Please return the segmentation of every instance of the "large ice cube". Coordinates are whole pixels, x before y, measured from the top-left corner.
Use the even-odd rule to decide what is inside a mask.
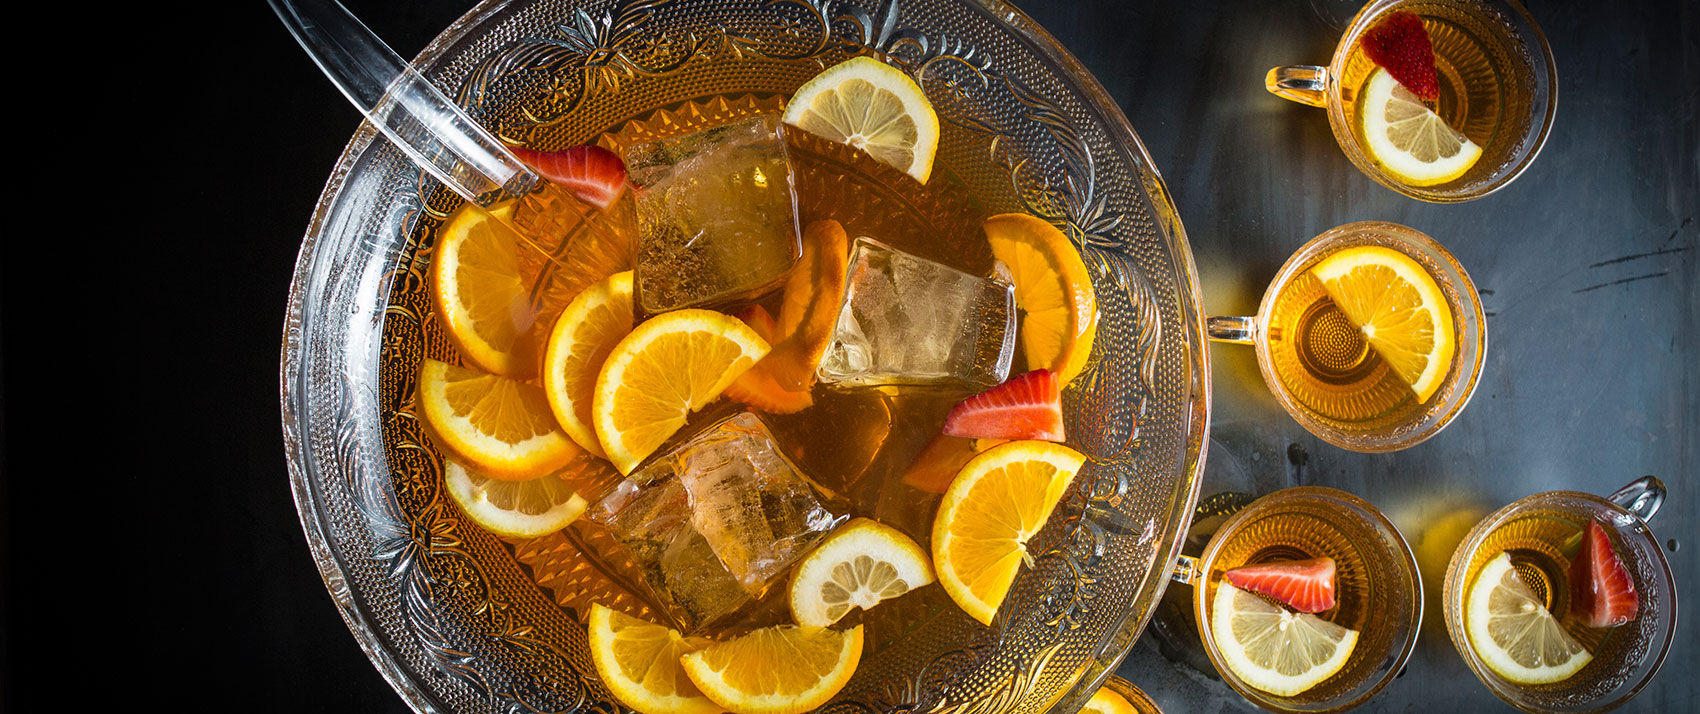
[[[764,115],[695,133],[631,147],[625,155],[633,184],[638,186],[639,242],[635,264],[636,291],[641,309],[648,315],[689,306],[710,305],[750,295],[776,283],[796,260],[800,251],[795,188],[779,116]]]
[[[635,473],[589,510],[588,519],[607,527],[626,546],[646,573],[657,600],[688,630],[697,631],[738,610],[761,595],[842,519],[823,506],[812,483],[780,452],[770,433],[757,417],[746,412],[712,424],[669,453]]]
[[[975,276],[892,248],[864,236],[857,239],[851,256],[846,295],[832,341],[818,372],[823,381],[854,385],[956,383],[970,387],[988,387],[1004,381],[1010,368],[1016,334],[1013,289],[1007,282]]]

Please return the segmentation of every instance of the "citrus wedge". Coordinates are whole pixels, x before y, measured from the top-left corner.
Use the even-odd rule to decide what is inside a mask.
[[[1098,689],[1082,710],[1080,714],[1138,714],[1138,710],[1125,698],[1106,686]]]
[[[499,219],[511,216],[512,205],[503,205],[491,212],[468,202],[449,216],[439,228],[432,268],[432,293],[439,315],[458,351],[471,363],[494,374],[529,376],[528,359],[536,359],[535,351],[528,352],[526,336],[532,331],[535,314],[529,303],[529,286],[522,283],[519,252],[522,239]]]
[[[589,645],[596,670],[603,682],[620,702],[643,714],[718,714],[720,707],[703,695],[690,681],[679,662],[681,657],[710,644],[707,639],[685,637],[676,631],[594,604],[588,620]]]
[[[1426,106],[1384,69],[1377,68],[1361,89],[1360,110],[1366,151],[1382,170],[1402,183],[1413,186],[1432,186],[1455,180],[1465,174],[1481,156],[1482,148],[1448,125],[1444,119]]]
[[[588,506],[587,501],[576,493],[568,481],[553,474],[525,481],[509,481],[484,477],[451,460],[445,460],[444,465],[445,486],[451,497],[466,515],[485,529],[500,535],[518,538],[534,538],[560,530],[578,518]]]
[[[1437,282],[1420,263],[1396,249],[1373,245],[1340,249],[1309,269],[1322,282],[1325,291],[1350,322],[1360,328],[1371,347],[1414,392],[1419,402],[1426,402],[1446,380],[1456,348],[1451,310]]]
[[[944,494],[956,476],[973,456],[1001,443],[1007,443],[1007,439],[973,439],[942,434],[932,439],[905,471],[901,478],[903,483],[913,488],[930,493]]]
[[[902,71],[870,57],[858,57],[828,68],[800,87],[789,100],[784,117],[786,123],[827,139],[852,146],[924,183],[930,175],[939,137],[938,118],[919,86]]]
[[[682,664],[692,683],[710,699],[734,714],[800,714],[824,705],[847,683],[856,670],[863,648],[862,626],[843,632],[828,629],[808,630],[788,625],[760,629],[683,656]]]
[[[983,224],[994,257],[1008,267],[1013,277],[1016,301],[1024,313],[1019,331],[1029,369],[1045,368],[1057,373],[1060,383],[1065,385],[1082,371],[1093,348],[1097,321],[1095,294],[1088,271],[1078,252],[1063,233],[1050,223],[1031,215],[1011,213],[989,217]]]
[[[1211,630],[1219,653],[1236,676],[1247,685],[1278,696],[1292,696],[1310,689],[1340,671],[1346,664],[1357,642],[1359,633],[1309,614],[1292,612],[1223,581],[1219,583],[1212,603]]]
[[[834,531],[796,566],[789,592],[789,605],[795,622],[805,628],[825,627],[835,623],[854,608],[870,609],[881,601],[899,596],[934,580],[926,553],[911,539],[896,529],[865,518],[856,518]]]
[[[454,458],[487,477],[505,480],[525,480],[539,477],[561,468],[582,452],[560,428],[549,409],[547,398],[541,388],[524,382],[426,358],[420,370],[417,399],[419,416],[436,444]]]
[[[1508,554],[1502,552],[1484,566],[1466,595],[1464,618],[1471,648],[1487,667],[1501,677],[1516,684],[1540,684],[1561,681],[1574,675],[1592,659],[1592,655],[1564,630],[1538,597],[1518,575]]]
[[[759,411],[778,414],[794,413],[814,404],[810,391],[816,380],[816,371],[833,335],[838,312],[844,298],[847,277],[848,239],[842,225],[831,219],[812,222],[804,229],[801,254],[786,280],[779,317],[776,322],[759,304],[740,312],[740,318],[773,346],[770,353],[726,388],[726,396]]]
[[[939,581],[949,595],[970,617],[989,625],[1010,588],[1021,564],[1032,559],[1026,548],[1027,541],[1041,529],[1084,461],[1084,456],[1065,446],[1044,441],[1015,441],[995,446],[970,460],[947,489],[935,520],[932,535],[933,561]]]
[[[632,271],[623,271],[592,285],[572,300],[557,319],[548,341],[543,363],[542,379],[551,410],[568,436],[583,449],[597,456],[605,455],[592,424],[592,409],[596,380],[607,357],[617,343],[629,333],[633,326]]]
[[[739,319],[711,310],[687,309],[661,314],[637,326],[612,349],[598,376],[592,406],[592,424],[608,458],[622,474],[628,474],[684,424],[689,414],[712,402],[729,384],[768,353],[769,345]]]

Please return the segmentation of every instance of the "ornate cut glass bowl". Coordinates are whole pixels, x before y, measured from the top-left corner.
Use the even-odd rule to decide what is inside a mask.
[[[680,121],[712,121],[781,108],[788,94],[822,68],[859,54],[876,55],[915,76],[940,115],[943,136],[931,186],[969,202],[984,215],[1025,210],[1059,225],[1080,248],[1093,273],[1101,314],[1094,357],[1065,398],[1066,429],[1090,461],[1031,549],[1036,554],[990,627],[978,624],[936,592],[905,606],[905,631],[866,653],[853,681],[825,708],[831,711],[1002,712],[1077,711],[1140,633],[1169,577],[1196,495],[1210,396],[1196,273],[1180,221],[1150,157],[1117,106],[1081,65],[1020,10],[994,0],[487,0],[443,32],[415,61],[420,70],[505,140],[549,149],[586,142],[608,133],[622,141],[666,132]],[[497,538],[463,518],[441,486],[441,461],[420,433],[411,396],[419,359],[449,353],[431,310],[426,280],[436,227],[460,202],[364,125],[336,164],[305,235],[290,294],[280,377],[291,484],[309,545],[341,615],[376,667],[412,707],[422,712],[618,711],[587,656],[583,620],[590,600],[618,596],[579,551],[596,546],[594,533],[577,528],[529,542]],[[914,230],[961,230],[961,226],[931,226],[924,206],[847,178],[860,206]]]

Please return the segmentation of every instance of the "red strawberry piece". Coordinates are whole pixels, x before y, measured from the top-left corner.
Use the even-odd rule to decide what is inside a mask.
[[[609,150],[599,146],[580,145],[562,151],[542,152],[521,147],[511,147],[511,151],[524,163],[551,181],[570,191],[581,200],[605,210],[612,206],[627,186],[627,170],[621,158]]]
[[[1040,369],[1013,378],[987,391],[963,401],[947,415],[943,430],[945,435],[972,438],[1033,439],[1060,442],[1065,440],[1060,401],[1061,385],[1054,372]]]
[[[1601,628],[1622,625],[1636,618],[1638,610],[1638,596],[1629,572],[1615,553],[1605,529],[1596,521],[1590,521],[1579,554],[1571,563],[1569,577],[1571,596],[1570,611],[1589,627]]]
[[[1309,560],[1274,562],[1229,570],[1224,575],[1225,579],[1236,587],[1272,597],[1303,613],[1318,613],[1332,608],[1336,605],[1335,590],[1336,563],[1330,558],[1323,557]]]
[[[1363,34],[1360,44],[1370,59],[1386,70],[1411,93],[1422,99],[1432,101],[1438,99],[1439,91],[1431,40],[1419,17],[1411,12],[1395,12]]]

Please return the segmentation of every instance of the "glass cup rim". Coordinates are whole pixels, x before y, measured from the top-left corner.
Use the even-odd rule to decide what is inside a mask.
[[[1593,493],[1560,489],[1530,494],[1508,504],[1482,518],[1462,540],[1449,561],[1442,592],[1442,611],[1449,638],[1463,661],[1483,685],[1507,704],[1522,711],[1538,714],[1545,711],[1526,704],[1514,696],[1517,687],[1486,668],[1469,644],[1463,621],[1464,578],[1468,569],[1464,563],[1497,528],[1542,503],[1560,500],[1580,501],[1590,506],[1590,518],[1609,513],[1613,518],[1611,524],[1621,537],[1643,540],[1647,551],[1655,555],[1657,575],[1667,587],[1671,616],[1670,627],[1645,674],[1619,697],[1592,708],[1574,710],[1581,712],[1601,712],[1609,710],[1636,696],[1660,671],[1669,651],[1678,615],[1678,598],[1673,571],[1647,521],[1617,503]],[[1618,518],[1642,525],[1643,532],[1629,530],[1617,524]]]
[[[1223,680],[1248,700],[1269,711],[1341,711],[1353,708],[1372,698],[1397,676],[1413,654],[1420,632],[1425,603],[1421,574],[1413,551],[1402,533],[1382,511],[1366,500],[1346,491],[1322,486],[1298,486],[1281,489],[1261,496],[1230,516],[1212,536],[1194,565],[1198,579],[1193,582],[1193,614],[1207,655]],[[1356,511],[1381,533],[1383,543],[1387,544],[1411,588],[1412,612],[1407,623],[1409,634],[1395,656],[1390,659],[1373,685],[1348,700],[1313,709],[1297,710],[1279,707],[1271,700],[1278,696],[1255,690],[1241,681],[1221,657],[1207,615],[1210,604],[1204,594],[1214,562],[1232,534],[1258,514],[1291,500],[1306,497],[1324,499]]]
[[[1533,82],[1547,93],[1545,103],[1532,102],[1531,111],[1544,106],[1544,115],[1539,122],[1531,121],[1532,137],[1524,155],[1509,167],[1500,167],[1495,178],[1483,186],[1464,193],[1437,191],[1430,187],[1411,186],[1394,179],[1379,168],[1360,145],[1345,112],[1340,80],[1352,48],[1376,18],[1410,0],[1370,0],[1353,18],[1338,43],[1327,68],[1326,110],[1338,144],[1351,162],[1374,181],[1394,191],[1419,200],[1444,203],[1464,202],[1491,195],[1508,185],[1531,166],[1544,147],[1556,115],[1558,88],[1555,60],[1543,31],[1519,0],[1478,0],[1482,5],[1496,6],[1509,11],[1508,19],[1521,23],[1529,35],[1527,56],[1533,66]]]
[[[1437,241],[1417,229],[1387,221],[1358,221],[1334,227],[1312,238],[1292,253],[1267,286],[1255,317],[1254,345],[1261,374],[1283,409],[1310,433],[1340,448],[1363,453],[1382,453],[1400,450],[1422,443],[1442,431],[1467,405],[1479,383],[1487,349],[1487,334],[1485,318],[1474,283],[1457,259]],[[1468,346],[1470,365],[1459,365],[1459,381],[1435,396],[1443,399],[1450,395],[1453,402],[1446,408],[1429,416],[1425,425],[1402,436],[1369,442],[1357,441],[1333,427],[1312,417],[1294,403],[1290,392],[1275,373],[1267,337],[1268,320],[1280,291],[1327,246],[1367,232],[1387,238],[1428,258],[1450,274],[1434,276],[1442,285],[1442,294],[1448,294],[1445,284],[1450,284],[1461,304],[1448,304],[1454,311],[1454,320],[1463,335],[1453,360],[1465,358]]]

